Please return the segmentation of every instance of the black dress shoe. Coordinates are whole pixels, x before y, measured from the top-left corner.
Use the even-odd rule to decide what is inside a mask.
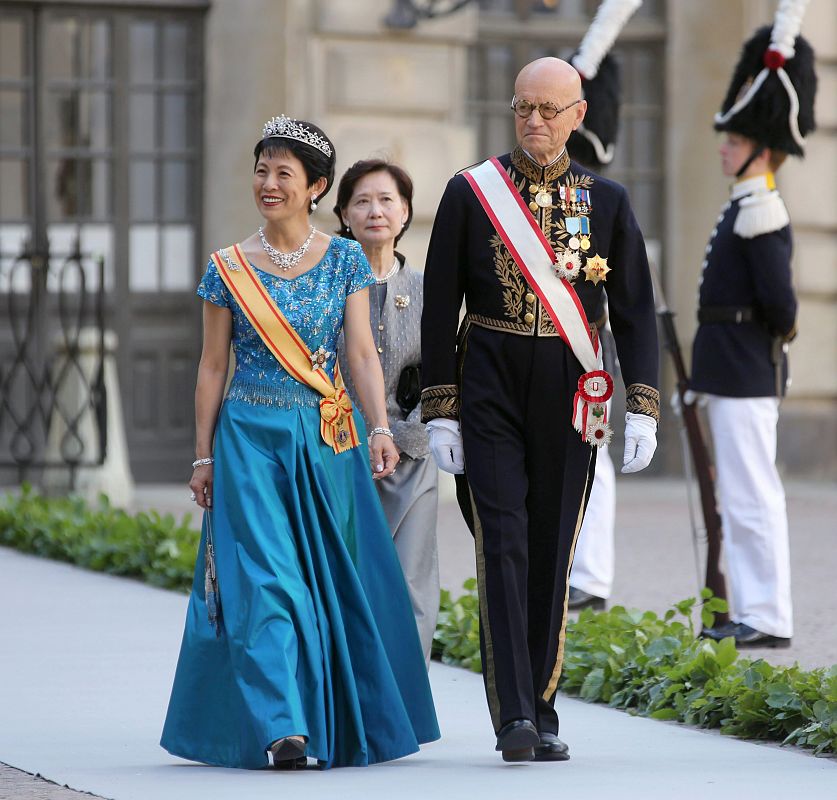
[[[540,739],[537,730],[531,721],[523,719],[512,721],[501,728],[497,735],[497,744],[495,749],[501,752],[503,760],[509,762],[522,762],[534,760],[535,755],[534,748],[540,744]]]
[[[730,622],[717,628],[703,629],[702,635],[717,641],[730,636],[734,637],[736,646],[740,648],[758,647],[781,648],[790,648],[792,639],[772,635],[757,630],[743,623]]]
[[[534,747],[534,761],[565,761],[570,759],[568,747],[556,734],[548,733],[539,733],[540,743]]]
[[[571,610],[579,610],[588,607],[597,610],[605,609],[605,598],[600,597],[589,593],[570,585],[568,597],[568,608]]]
[[[271,745],[270,749],[273,759],[273,767],[280,770],[293,770],[307,767],[307,758],[305,755],[306,746],[305,742],[294,738],[287,737],[276,741]]]
[[[743,623],[739,623],[734,634],[736,646],[740,648],[758,647],[781,648],[789,648],[791,645],[791,638],[780,637],[759,631]]]
[[[728,622],[726,624],[711,628],[702,628],[701,635],[706,638],[710,638],[716,641],[720,641],[725,638],[736,635],[735,634],[740,623]]]

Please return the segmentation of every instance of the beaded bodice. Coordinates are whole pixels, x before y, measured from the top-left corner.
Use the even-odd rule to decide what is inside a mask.
[[[254,268],[270,296],[310,349],[314,351],[321,347],[328,352],[325,369],[333,381],[338,337],[342,327],[347,296],[374,283],[374,277],[359,243],[333,236],[324,256],[316,266],[295,278],[288,279]],[[292,408],[298,406],[318,406],[321,395],[288,374],[269,351],[232,296],[211,260],[196,293],[205,300],[231,310],[233,318],[232,343],[236,361],[234,374],[227,396],[228,401]]]

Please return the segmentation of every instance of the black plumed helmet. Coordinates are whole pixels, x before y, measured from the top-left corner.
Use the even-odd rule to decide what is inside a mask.
[[[817,79],[814,67],[815,55],[809,43],[801,35],[794,38],[794,54],[787,59],[776,49],[771,47],[771,26],[761,28],[745,43],[720,112],[716,116],[714,126],[716,130],[736,133],[747,137],[768,148],[799,156],[804,155],[803,145],[793,131],[793,116],[796,121],[799,137],[803,138],[815,128],[814,107]],[[760,80],[760,85],[746,104],[732,115],[729,111],[746,96]],[[794,94],[798,100],[798,112],[791,116],[792,98]],[[782,71],[786,75],[790,88],[783,82]]]
[[[598,170],[611,162],[618,133],[621,92],[619,67],[612,55],[606,54],[602,60],[594,78],[588,78],[582,75],[582,92],[588,106],[583,122],[579,129],[571,133],[567,145],[570,157],[587,166]]]

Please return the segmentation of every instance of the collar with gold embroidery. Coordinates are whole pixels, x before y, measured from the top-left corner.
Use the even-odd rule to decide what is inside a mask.
[[[551,164],[545,167],[538,164],[518,145],[511,153],[511,164],[530,181],[541,183],[551,183],[561,178],[568,170],[570,166],[570,158],[566,150]]]

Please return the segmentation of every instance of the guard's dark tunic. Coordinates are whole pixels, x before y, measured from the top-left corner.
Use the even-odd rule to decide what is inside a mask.
[[[558,732],[558,718],[552,706],[562,663],[568,577],[575,542],[592,481],[595,453],[571,426],[571,406],[582,367],[557,334],[555,327],[500,239],[465,178],[459,174],[449,181],[435,219],[426,266],[422,326],[423,419],[460,419],[468,481],[458,480],[460,506],[476,537],[484,680],[495,731],[513,719],[530,718],[542,732]],[[565,216],[586,216],[590,224],[590,248],[579,251],[582,263],[598,254],[611,270],[596,284],[581,272],[573,284],[592,325],[606,288],[612,325],[627,390],[627,410],[659,418],[658,349],[652,290],[644,243],[623,187],[590,172],[565,156],[544,170],[519,149],[499,158],[527,205],[540,193],[552,194],[552,205],[534,212],[541,229],[558,252],[569,245]],[[562,210],[559,204],[559,186],[589,191],[589,207]],[[460,306],[464,297],[467,313],[457,342]]]
[[[787,225],[778,230],[746,238],[735,233],[734,228],[743,200],[747,195],[734,198],[724,206],[708,246],[704,262],[699,294],[699,326],[693,345],[691,387],[696,391],[728,397],[760,397],[782,395],[785,388],[786,358],[780,349],[781,341],[794,336],[797,304],[792,285],[790,264],[792,245],[791,227]]]

